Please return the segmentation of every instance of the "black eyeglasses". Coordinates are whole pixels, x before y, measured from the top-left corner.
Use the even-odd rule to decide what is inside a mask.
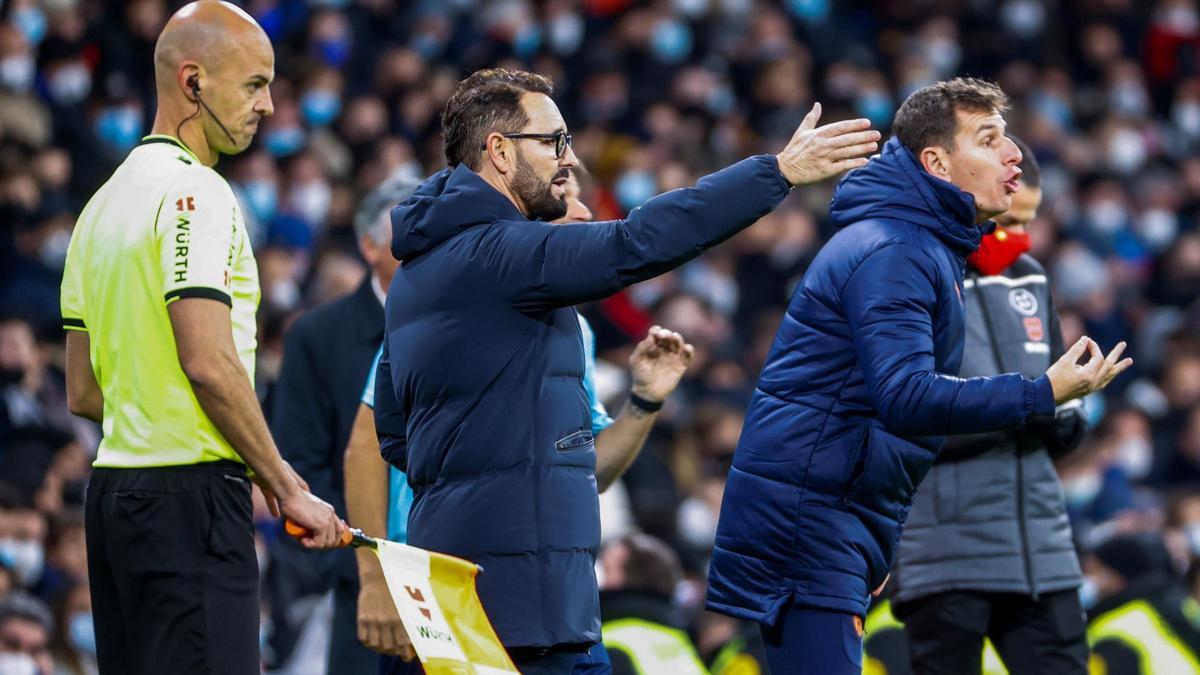
[[[572,145],[573,139],[572,135],[563,130],[550,133],[505,133],[501,134],[503,137],[513,139],[533,139],[545,141],[554,141],[556,159],[561,159],[567,147]],[[487,149],[485,145],[480,149]]]

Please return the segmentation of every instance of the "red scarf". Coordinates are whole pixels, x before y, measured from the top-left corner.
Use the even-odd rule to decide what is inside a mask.
[[[983,274],[989,276],[998,274],[1010,266],[1023,253],[1031,249],[1031,240],[1028,233],[1014,233],[998,227],[993,233],[984,235],[977,251],[968,256],[967,261]]]

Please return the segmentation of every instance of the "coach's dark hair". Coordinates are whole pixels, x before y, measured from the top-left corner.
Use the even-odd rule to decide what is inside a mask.
[[[489,134],[495,132],[508,133],[521,131],[528,119],[520,103],[521,97],[528,91],[552,96],[554,83],[549,77],[534,73],[498,68],[477,71],[461,81],[446,105],[442,117],[445,153],[448,165],[453,168],[462,162],[477,172],[481,166],[481,150]]]
[[[1012,134],[1008,134],[1008,136],[1018,148],[1022,154],[1022,160],[1019,165],[1022,172],[1020,182],[1027,187],[1032,188],[1040,188],[1041,184],[1040,167],[1033,152],[1024,141]]]
[[[925,147],[940,146],[952,151],[955,149],[955,136],[957,129],[957,111],[1000,113],[1007,111],[1010,106],[1009,99],[996,84],[975,78],[958,78],[940,82],[919,89],[907,98],[896,113],[892,128],[902,144],[915,154],[919,154]]]

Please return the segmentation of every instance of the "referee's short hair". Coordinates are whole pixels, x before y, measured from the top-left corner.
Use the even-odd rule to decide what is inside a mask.
[[[408,172],[397,172],[386,179],[365,196],[360,203],[354,218],[354,229],[358,237],[371,237],[379,243],[386,238],[386,228],[390,228],[390,222],[384,220],[384,216],[390,213],[391,209],[409,197],[422,181]]]
[[[35,597],[23,591],[13,591],[0,598],[0,626],[12,619],[20,619],[38,624],[49,634],[53,634],[54,626],[53,617],[48,607],[41,601]]]

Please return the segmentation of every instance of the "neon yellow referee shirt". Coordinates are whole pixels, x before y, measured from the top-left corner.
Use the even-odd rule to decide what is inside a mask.
[[[256,312],[260,296],[257,268],[240,209],[228,183],[173,137],[156,135],[145,137],[90,200],[76,222],[65,264],[60,304],[64,328],[89,333],[91,364],[104,397],[103,436],[95,467],[133,468],[192,464],[223,459],[242,461],[204,413],[180,365],[166,305],[181,298],[197,297],[217,300],[230,305],[234,344],[253,383],[256,345]]]

